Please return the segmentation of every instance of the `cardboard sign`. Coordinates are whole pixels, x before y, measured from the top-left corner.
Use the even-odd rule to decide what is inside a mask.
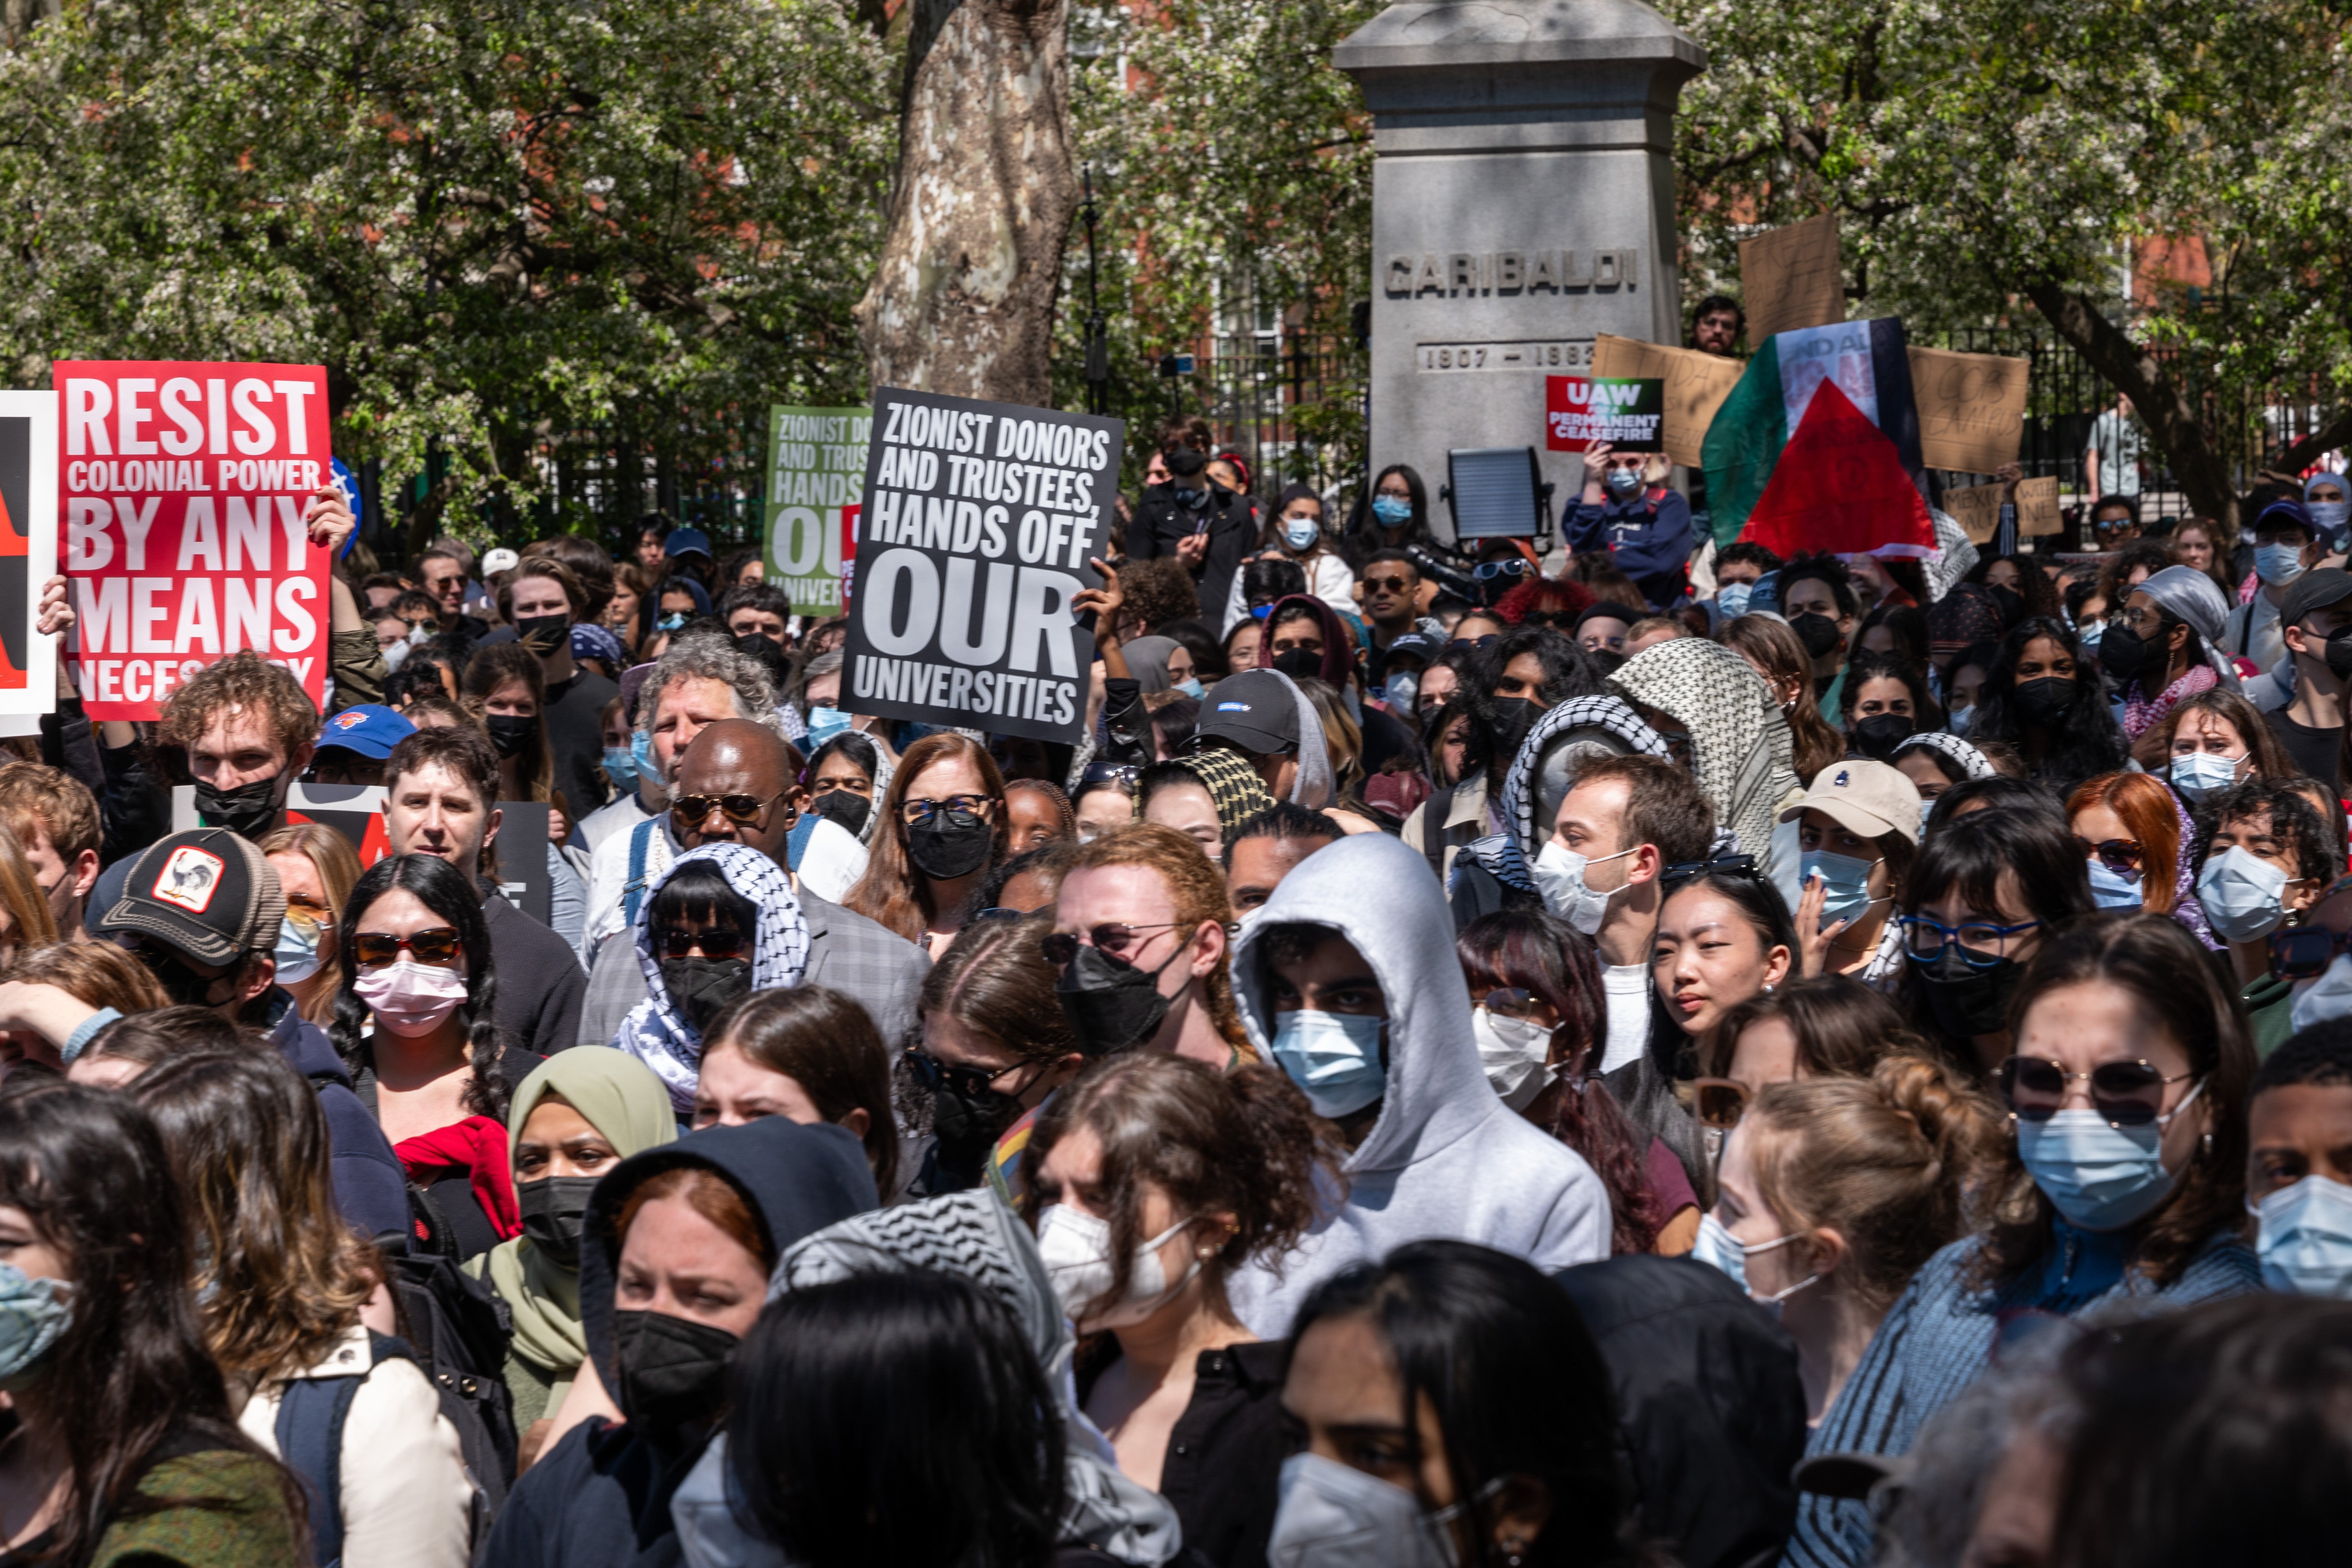
[[[1990,474],[2018,459],[2028,394],[2031,363],[2025,359],[1914,347],[1908,349],[1924,462],[1927,468],[1960,472]]]
[[[39,586],[57,572],[58,522],[57,399],[50,392],[0,392],[0,716],[25,718],[55,710],[57,640],[37,634]],[[34,732],[21,727],[0,733]]]
[[[1988,543],[1997,532],[2003,485],[1994,483],[1969,487],[1947,488],[1941,493],[1941,509],[1960,524],[1972,544]]]
[[[250,647],[292,672],[315,704],[322,701],[330,626],[327,552],[310,545],[302,516],[310,496],[331,480],[330,424],[324,370],[316,366],[159,362],[59,362],[54,366],[67,560],[78,613],[73,675],[91,720],[153,720],[170,692],[210,661]]]
[[[1091,565],[1112,519],[1124,427],[1121,420],[893,389],[877,392],[856,563],[856,604],[848,623],[842,706],[853,712],[1074,744],[1083,737],[1094,638],[1070,613],[1076,594],[1100,582]]]
[[[1616,451],[1646,453],[1663,451],[1664,378],[1619,378],[1547,376],[1546,444],[1549,450],[1582,452],[1595,443],[1605,443]]]
[[[1748,341],[1758,346],[1779,332],[1840,323],[1846,318],[1837,220],[1832,213],[1739,241],[1740,266]]]
[[[517,910],[546,925],[551,922],[552,882],[545,851],[551,808],[544,803],[502,801],[496,804],[501,818],[494,846],[500,879],[497,889]],[[383,815],[387,791],[382,786],[340,785],[297,782],[289,787],[286,808],[288,823],[315,823],[335,828],[352,842],[363,869],[392,853]],[[172,789],[173,833],[200,827],[193,785]]]
[[[2055,477],[2025,479],[2018,484],[2015,497],[2021,537],[2051,535],[2061,532],[2064,525],[2059,508],[2059,481]]]
[[[854,521],[866,464],[871,413],[866,408],[772,405],[765,510],[767,579],[786,592],[795,614],[825,618],[844,613],[844,563],[854,559]]]
[[[1744,362],[1689,349],[1677,348],[1602,333],[1597,335],[1593,361],[1595,375],[1609,378],[1655,378],[1663,381],[1662,449],[1677,464],[1696,468],[1703,464],[1703,441],[1716,412],[1743,373]]]

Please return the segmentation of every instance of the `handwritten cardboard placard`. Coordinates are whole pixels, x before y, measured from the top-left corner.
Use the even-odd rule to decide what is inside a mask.
[[[1740,360],[1602,333],[1596,336],[1593,375],[1603,378],[1663,380],[1664,391],[1663,449],[1674,462],[1695,468],[1703,463],[1703,440],[1715,414],[1746,367]]]
[[[1837,218],[1830,214],[1761,234],[1739,243],[1741,278],[1749,344],[1757,346],[1779,332],[1840,323],[1846,319]]]
[[[1991,473],[2018,458],[2028,393],[2030,361],[2021,358],[1969,353],[1914,346],[1908,352],[1925,465],[1929,468],[1967,473]]]
[[[1941,492],[1941,508],[1961,525],[1972,544],[1988,543],[1997,532],[2003,485],[1994,483],[1969,487],[1948,488]]]
[[[2063,523],[2059,509],[2059,480],[2054,477],[2025,479],[2018,484],[2015,499],[2021,536],[2041,536],[2057,534],[2063,531]]]

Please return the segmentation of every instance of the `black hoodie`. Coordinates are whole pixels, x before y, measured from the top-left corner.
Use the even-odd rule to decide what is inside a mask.
[[[622,1245],[616,1222],[630,1195],[646,1180],[676,1167],[700,1166],[727,1177],[750,1201],[767,1233],[772,1258],[815,1231],[879,1205],[861,1142],[839,1125],[799,1125],[776,1116],[739,1126],[709,1129],[625,1160],[597,1184],[583,1225],[580,1268],[581,1315],[590,1359],[609,1391],[616,1386],[614,1319],[616,1266]],[[683,1561],[670,1516],[670,1497],[700,1453],[700,1443],[677,1450],[600,1416],[572,1430],[522,1477],[499,1516],[482,1561],[498,1568],[667,1568]]]

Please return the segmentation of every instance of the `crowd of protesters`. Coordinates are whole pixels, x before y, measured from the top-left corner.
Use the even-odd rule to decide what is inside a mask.
[[[1172,422],[1083,600],[1098,653],[1082,741],[1059,745],[860,713],[844,689],[845,622],[796,614],[761,561],[656,514],[614,553],[579,535],[480,553],[453,540],[377,571],[332,491],[310,503],[313,546],[337,559],[328,703],[251,651],[192,673],[152,723],[89,722],[73,695],[0,765],[0,1564],[833,1565],[2133,1564],[2332,1561],[2326,1500],[2352,1473],[2352,890],[2345,845],[2352,603],[2340,483],[2250,496],[2241,542],[2200,523],[2143,539],[2132,497],[2101,501],[2104,556],[1980,552],[1952,528],[1930,561],[1720,550],[1662,459],[1597,451],[1549,561],[1533,540],[1444,545],[1422,475],[1391,466],[1353,497],[1263,486],[1195,420]],[[1708,300],[1699,338],[1736,336],[1736,307]],[[73,616],[52,584],[42,630],[69,637]]]

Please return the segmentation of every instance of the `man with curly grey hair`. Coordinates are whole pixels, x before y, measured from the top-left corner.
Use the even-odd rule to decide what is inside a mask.
[[[782,734],[777,694],[764,667],[715,634],[681,637],[656,663],[637,693],[635,729],[646,738],[656,774],[665,788],[674,780],[678,758],[702,729],[725,719],[747,720]],[[594,850],[586,934],[589,957],[606,938],[627,928],[635,916],[637,895],[666,870],[680,847],[666,810],[605,837]],[[835,824],[816,827],[793,868],[817,895],[837,900],[864,872],[865,847]]]

